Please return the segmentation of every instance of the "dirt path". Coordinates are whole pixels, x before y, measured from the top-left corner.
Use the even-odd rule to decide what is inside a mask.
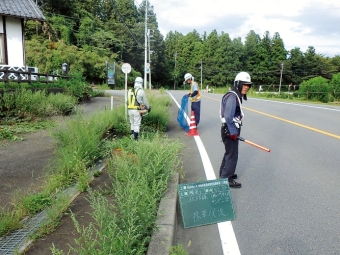
[[[53,156],[54,147],[53,140],[50,135],[49,131],[44,130],[38,132],[22,135],[26,139],[23,141],[0,141],[0,178],[1,182],[0,189],[0,207],[12,208],[11,202],[18,192],[20,194],[30,191],[39,191],[39,187],[43,184],[43,176],[45,175],[48,166]]]

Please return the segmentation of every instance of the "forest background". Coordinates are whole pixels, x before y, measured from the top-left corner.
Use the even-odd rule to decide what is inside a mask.
[[[61,64],[65,62],[69,65],[70,73],[81,73],[89,83],[106,84],[107,63],[116,65],[115,80],[115,87],[124,87],[124,74],[120,71],[122,63],[129,63],[133,69],[127,83],[132,84],[135,77],[144,75],[145,47],[145,8],[147,4],[147,29],[150,29],[150,49],[152,84],[153,88],[182,88],[184,74],[188,72],[192,73],[196,81],[203,85],[217,88],[231,85],[236,74],[241,71],[246,71],[250,73],[254,84],[271,87],[282,83],[283,89],[290,84],[297,85],[312,78],[321,77],[330,81],[334,74],[340,73],[340,56],[328,57],[318,53],[312,45],[303,53],[298,46],[293,49],[286,49],[283,40],[277,31],[272,37],[268,31],[261,36],[251,29],[245,38],[230,38],[228,31],[218,34],[216,30],[200,34],[195,30],[185,35],[177,32],[175,28],[164,37],[158,29],[157,17],[149,1],[144,1],[139,5],[133,0],[35,0],[48,22],[41,23],[34,21],[27,21],[25,29],[26,49],[26,57],[27,65],[38,67],[40,73],[50,73],[61,68]]]

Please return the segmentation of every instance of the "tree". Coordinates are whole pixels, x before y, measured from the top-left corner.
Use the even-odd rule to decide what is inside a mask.
[[[227,50],[227,56],[226,61],[228,61],[228,65],[230,66],[228,73],[227,80],[232,84],[237,73],[240,71],[245,70],[243,69],[244,64],[245,48],[240,37],[233,39]]]
[[[181,48],[180,41],[183,36],[184,35],[176,31],[174,32],[170,31],[166,36],[165,41],[165,65],[166,75],[162,74],[165,76],[166,80],[165,82],[174,81],[174,87],[176,87],[176,83],[180,82],[180,76],[182,72],[178,66],[177,62],[177,58],[180,57]]]
[[[301,48],[296,47],[295,48],[289,51],[288,58],[288,63],[290,67],[286,73],[290,76],[290,79],[293,84],[300,84],[302,80],[302,76],[306,73],[304,67],[305,63],[304,55],[300,49]]]
[[[288,54],[287,50],[285,48],[284,43],[279,34],[279,33],[276,32],[272,38],[271,43],[272,41],[271,48],[271,70],[276,77],[276,82],[279,81],[280,73],[281,67],[282,69],[282,64],[284,64],[284,70],[286,70],[288,66],[284,62],[287,58],[287,54]],[[286,77],[285,72],[283,72],[282,77],[283,81],[287,84],[291,83],[290,82],[289,76]]]
[[[258,48],[261,41],[260,36],[256,34],[252,29],[247,35],[245,39],[244,48],[244,58],[242,62],[243,62],[245,66],[245,70],[249,72],[254,72],[252,71],[256,70],[256,66],[258,63],[257,54],[258,56]],[[253,79],[257,79],[257,76],[255,71],[252,75]]]
[[[219,50],[219,37],[216,30],[213,30],[206,38],[203,42],[203,56],[201,56],[204,62],[204,76],[206,80],[207,83],[211,86],[215,86],[219,85],[219,80],[222,78],[218,76],[221,71],[221,66],[223,65],[223,61],[221,53]]]
[[[183,77],[185,73],[189,72],[190,73],[195,77],[199,77],[199,70],[197,70],[197,57],[194,53],[196,48],[198,50],[197,43],[202,43],[200,36],[196,30],[193,30],[195,31],[189,33],[181,38],[180,39],[179,44],[180,42],[181,47],[178,52],[177,65],[182,77]]]
[[[266,31],[266,33],[258,44],[256,48],[255,54],[255,58],[256,60],[252,70],[255,74],[257,76],[253,77],[261,84],[272,84],[276,83],[275,75],[272,69],[276,70],[276,66],[273,67],[272,56],[272,40],[268,31]]]
[[[340,56],[328,58],[316,53],[314,47],[310,46],[303,54],[298,47],[287,51],[277,31],[272,38],[267,30],[262,38],[252,30],[247,34],[243,44],[241,38],[230,38],[228,34],[222,31],[220,36],[214,28],[210,33],[204,32],[202,36],[195,30],[185,35],[175,31],[170,31],[164,39],[158,28],[157,17],[150,5],[150,1],[144,0],[137,8],[133,0],[37,0],[37,2],[47,19],[46,23],[42,25],[34,21],[27,22],[25,29],[25,39],[28,44],[31,40],[34,47],[27,47],[27,63],[34,63],[39,66],[40,70],[60,67],[62,58],[58,58],[54,55],[63,47],[68,51],[77,52],[79,60],[83,56],[89,55],[90,62],[82,65],[75,59],[73,66],[77,65],[86,77],[97,75],[102,78],[105,73],[105,67],[99,75],[99,69],[93,69],[93,66],[100,66],[106,61],[119,63],[128,62],[137,73],[144,73],[145,51],[145,9],[148,5],[148,28],[153,36],[150,42],[151,57],[152,82],[156,87],[182,83],[184,73],[189,72],[195,76],[197,81],[200,76],[201,61],[203,64],[202,72],[204,84],[216,86],[225,86],[232,83],[236,74],[241,71],[246,71],[250,73],[254,83],[267,84],[279,83],[282,64],[284,61],[283,82],[298,84],[312,77],[321,76],[330,80],[334,73],[340,72]],[[39,57],[28,51],[33,49],[40,52],[51,58]],[[92,65],[95,60],[102,63]]]
[[[305,79],[309,79],[320,75],[318,67],[318,59],[316,54],[315,49],[313,46],[309,46],[305,53],[304,52],[305,62],[305,67],[306,73],[307,75],[303,78]]]
[[[340,55],[337,55],[331,59],[331,63],[334,67],[335,68],[335,72],[340,72]]]

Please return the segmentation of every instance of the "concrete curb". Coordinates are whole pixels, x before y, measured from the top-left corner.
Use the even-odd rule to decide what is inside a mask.
[[[176,230],[176,221],[177,197],[177,188],[179,181],[179,173],[174,173],[171,178],[168,189],[164,196],[161,200],[158,211],[157,222],[156,220],[157,228],[153,234],[148,248],[147,255],[168,255],[170,247],[173,245],[173,241]]]

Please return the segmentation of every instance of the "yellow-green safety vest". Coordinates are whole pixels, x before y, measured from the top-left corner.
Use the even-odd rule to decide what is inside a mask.
[[[127,94],[128,100],[127,98],[128,104],[128,109],[137,109],[139,108],[139,104],[136,99],[136,96],[138,92],[139,88],[136,90],[136,94],[133,87],[133,89],[128,90],[128,96]]]

